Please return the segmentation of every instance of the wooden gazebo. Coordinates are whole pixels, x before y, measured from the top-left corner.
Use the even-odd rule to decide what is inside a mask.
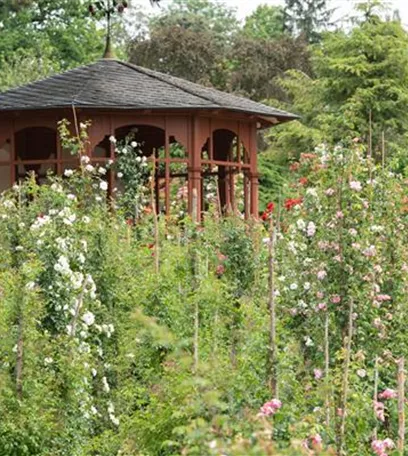
[[[171,197],[176,193],[173,185],[185,187],[190,213],[192,209],[192,193],[197,194],[198,218],[206,207],[206,194],[211,192],[217,196],[220,206],[226,209],[236,210],[238,198],[242,199],[241,210],[246,216],[258,214],[257,130],[297,118],[292,114],[246,99],[205,87],[177,78],[113,59],[102,59],[94,63],[24,86],[0,93],[0,190],[4,190],[33,170],[41,181],[49,170],[58,173],[75,166],[77,160],[61,147],[57,132],[57,122],[64,118],[73,122],[74,113],[79,123],[90,120],[88,153],[92,164],[102,164],[115,159],[115,150],[109,139],[111,135],[121,140],[132,131],[148,159],[156,161],[156,189],[158,210],[167,214],[171,212]],[[116,177],[111,173],[108,177],[110,189],[115,186]],[[240,179],[240,195],[238,196],[236,181]]]

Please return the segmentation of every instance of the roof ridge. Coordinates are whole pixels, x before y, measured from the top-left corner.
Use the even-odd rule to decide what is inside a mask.
[[[221,108],[225,108],[217,102],[210,98],[194,92],[189,90],[182,86],[170,81],[166,80],[166,78],[160,76],[170,76],[171,78],[178,79],[177,77],[163,73],[153,70],[144,68],[131,63],[118,60],[115,61],[134,70],[157,79],[181,90],[189,94],[205,100],[217,105]],[[186,81],[191,83],[191,81]]]
[[[87,87],[92,79],[92,75],[97,72],[96,71],[96,65],[100,63],[100,60],[82,67],[80,68],[86,68],[91,71],[89,72],[88,70],[88,76],[86,82],[80,89],[77,93],[73,95],[72,100],[72,105],[74,106],[79,99],[80,95]]]
[[[134,70],[147,75],[150,76],[177,88],[185,92],[210,102],[224,109],[228,109],[213,98],[207,97],[192,90],[189,90],[182,85],[185,83],[195,85],[200,89],[213,91],[222,96],[226,95],[237,99],[241,101],[250,102],[254,103],[254,104],[270,108],[271,107],[263,103],[230,92],[225,92],[213,87],[203,86],[195,82],[165,73],[135,65],[129,62],[125,62],[117,59],[115,61]],[[278,108],[274,108],[280,115],[293,117],[293,114]],[[173,81],[169,81],[166,77],[170,77],[174,80],[180,80],[181,84],[178,84]]]

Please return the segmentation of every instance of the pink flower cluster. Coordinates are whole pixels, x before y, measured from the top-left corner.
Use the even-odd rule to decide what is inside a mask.
[[[377,456],[388,456],[387,451],[387,450],[394,449],[395,447],[395,443],[389,438],[388,438],[384,440],[374,440],[371,445],[371,447],[374,452]]]
[[[321,438],[320,434],[317,433],[312,435],[307,439],[305,439],[302,443],[303,448],[307,450],[310,450],[309,444],[315,449],[321,449],[323,441],[322,436]]]
[[[389,301],[392,299],[391,296],[384,294],[380,294],[376,296],[376,300],[380,302]]]
[[[374,401],[374,412],[377,418],[378,419],[382,422],[386,421],[385,420],[384,409],[385,407],[383,403],[378,401]]]
[[[394,399],[397,397],[397,393],[395,390],[388,388],[386,388],[383,392],[379,394],[379,398],[382,399],[386,400],[390,399]]]
[[[385,421],[385,406],[383,402],[378,401],[374,401],[374,412],[377,418],[378,419],[383,422]],[[397,393],[394,389],[387,388],[377,396],[382,400],[387,400],[394,399],[397,397]]]
[[[260,410],[260,414],[264,416],[269,416],[273,415],[282,407],[282,403],[280,400],[276,399],[272,399],[272,400],[267,402],[262,406]]]
[[[314,377],[316,380],[320,380],[323,376],[323,373],[321,369],[316,369],[318,368],[314,369]]]
[[[327,306],[326,303],[322,302],[322,303],[317,304],[316,309],[315,307],[316,312],[321,311],[325,311],[327,310]]]

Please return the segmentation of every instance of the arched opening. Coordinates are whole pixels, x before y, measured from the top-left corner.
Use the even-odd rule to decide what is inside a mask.
[[[123,126],[115,130],[115,137],[118,145],[125,142],[126,138],[130,138],[137,142],[143,155],[148,159],[150,163],[154,163],[155,174],[154,178],[155,186],[155,201],[157,213],[180,217],[184,216],[188,205],[188,152],[184,145],[180,143],[174,135],[170,136],[166,135],[166,131],[158,127],[149,125],[131,125],[127,126]],[[123,190],[120,179],[116,178],[116,187]]]
[[[202,198],[203,196],[202,207],[205,212],[211,205],[217,204],[220,214],[230,211],[243,213],[249,216],[249,178],[250,164],[249,155],[243,143],[237,134],[231,130],[223,129],[217,129],[212,132],[211,138],[208,138],[202,149],[202,175],[203,179]]]
[[[56,172],[57,158],[57,134],[55,130],[47,127],[27,127],[15,133],[15,162],[16,160],[15,174],[17,179],[26,177],[29,172],[34,172],[39,183],[44,182],[49,172]]]

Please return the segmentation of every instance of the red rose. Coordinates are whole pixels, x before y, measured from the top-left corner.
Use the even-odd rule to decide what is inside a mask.
[[[267,205],[267,210],[270,214],[271,213],[274,211],[274,204],[273,202],[269,202]]]
[[[289,211],[290,210],[294,207],[298,205],[302,204],[303,200],[302,198],[299,198],[295,199],[290,199],[286,200],[284,204],[285,208]]]
[[[297,162],[295,162],[291,164],[289,168],[291,172],[292,171],[293,172],[298,170],[300,166],[301,165]]]
[[[312,153],[302,153],[301,156],[301,160],[305,160],[318,158],[317,157],[317,155]]]
[[[261,218],[263,221],[267,221],[269,216],[269,214],[266,210],[262,215]]]
[[[302,177],[299,179],[299,183],[302,185],[306,185],[308,183],[308,179],[306,177]]]
[[[217,266],[216,270],[216,274],[219,276],[223,275],[225,271],[225,269],[224,265],[221,264]]]

